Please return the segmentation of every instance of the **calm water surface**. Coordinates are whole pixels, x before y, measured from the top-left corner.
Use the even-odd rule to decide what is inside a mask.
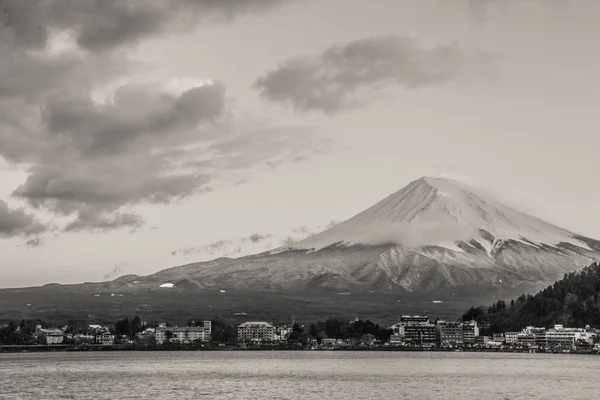
[[[366,352],[279,352],[137,352],[37,353],[0,354],[0,399],[62,399],[66,398],[115,399],[153,398],[158,399],[191,399],[205,396],[217,399],[373,399],[381,398],[416,399],[574,399],[590,399],[600,397],[600,356],[538,354]]]

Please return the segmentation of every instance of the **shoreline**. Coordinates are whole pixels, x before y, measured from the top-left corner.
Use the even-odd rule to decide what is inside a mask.
[[[278,347],[270,347],[266,346],[250,348],[243,348],[235,346],[223,347],[205,347],[181,346],[174,348],[146,348],[124,345],[88,345],[84,346],[76,345],[0,345],[0,354],[5,353],[31,353],[66,352],[124,351],[129,352],[133,351],[138,352],[165,352],[202,351],[241,352],[264,351],[282,351],[337,352],[341,351],[352,352],[446,352],[485,353],[508,353],[537,354],[566,354],[589,355],[600,355],[598,350],[590,349],[572,350],[566,351],[538,349],[513,349],[509,348],[501,349],[470,348],[462,349],[407,347],[350,348],[318,348]]]

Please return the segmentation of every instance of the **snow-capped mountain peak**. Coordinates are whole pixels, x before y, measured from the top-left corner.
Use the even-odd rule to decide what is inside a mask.
[[[457,242],[478,243],[490,254],[498,243],[513,240],[535,247],[541,245],[553,246],[564,242],[589,250],[588,245],[576,238],[576,234],[506,206],[482,194],[460,181],[444,178],[424,177],[414,181],[366,210],[328,230],[296,243],[292,247],[299,249],[321,249],[335,244],[344,245],[362,244],[369,245],[390,244],[406,247],[438,246],[461,252]]]

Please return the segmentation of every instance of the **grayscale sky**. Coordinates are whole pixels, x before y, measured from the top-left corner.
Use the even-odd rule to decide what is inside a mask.
[[[106,280],[128,273],[145,274],[189,262],[262,251],[308,235],[351,216],[423,175],[451,175],[496,194],[501,201],[562,227],[600,239],[600,119],[600,0],[250,0],[44,1],[0,0],[0,287]]]

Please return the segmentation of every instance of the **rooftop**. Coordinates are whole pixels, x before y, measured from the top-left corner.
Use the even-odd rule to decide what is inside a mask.
[[[266,322],[262,321],[257,322],[253,321],[249,321],[241,324],[237,327],[248,328],[274,328],[274,326]]]

